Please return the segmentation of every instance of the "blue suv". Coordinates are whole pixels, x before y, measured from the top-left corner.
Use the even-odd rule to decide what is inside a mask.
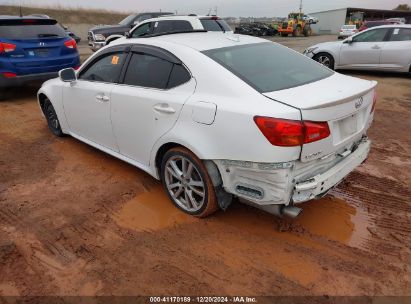
[[[0,88],[18,86],[28,82],[39,81],[44,81],[48,79],[57,77],[59,70],[70,67],[77,68],[80,66],[80,59],[76,43],[58,24],[56,20],[44,18],[32,17],[0,16]]]

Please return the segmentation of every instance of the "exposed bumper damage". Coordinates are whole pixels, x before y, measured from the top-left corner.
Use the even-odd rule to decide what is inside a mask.
[[[361,141],[352,146],[351,149],[333,153],[322,158],[308,163],[303,163],[299,161],[280,163],[259,163],[224,160],[214,160],[220,172],[225,191],[229,193],[233,194],[257,207],[272,213],[277,213],[277,209],[272,205],[290,205],[321,197],[340,182],[352,171],[363,162],[365,161],[369,154],[371,142],[365,136]]]

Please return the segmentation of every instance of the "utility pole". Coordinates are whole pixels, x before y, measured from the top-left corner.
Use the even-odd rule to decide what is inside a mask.
[[[299,12],[301,16],[302,13],[303,3],[303,0],[300,0]]]

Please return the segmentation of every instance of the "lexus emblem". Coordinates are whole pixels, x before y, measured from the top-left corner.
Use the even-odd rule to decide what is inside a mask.
[[[47,43],[41,42],[39,42],[39,46],[45,46],[46,44]]]
[[[357,109],[361,107],[363,103],[363,97],[360,97],[355,103],[355,108]]]

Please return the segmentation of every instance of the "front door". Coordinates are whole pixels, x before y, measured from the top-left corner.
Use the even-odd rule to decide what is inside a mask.
[[[341,47],[339,65],[342,68],[378,68],[380,64],[380,60],[381,52],[386,42],[384,41],[389,30],[388,28],[383,28],[379,29],[374,29],[354,36],[351,43],[343,43]]]
[[[118,148],[113,131],[111,121],[111,93],[118,80],[123,63],[126,55],[122,52],[106,53],[100,56],[81,71],[77,81],[73,83],[65,85],[63,89],[63,102],[65,113],[71,133],[84,138],[114,151],[118,151]]]

